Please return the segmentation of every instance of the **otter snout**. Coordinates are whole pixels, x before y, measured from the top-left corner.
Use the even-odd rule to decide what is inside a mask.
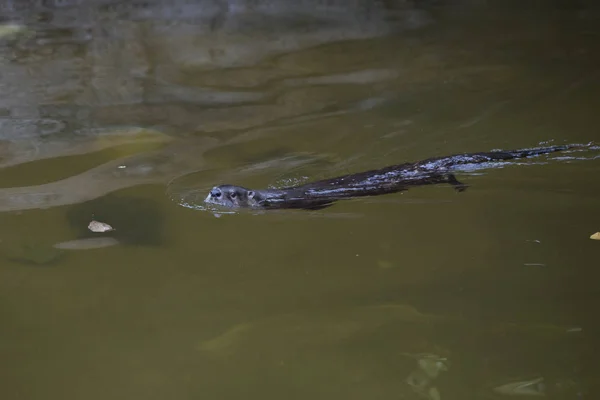
[[[218,187],[213,187],[210,191],[205,200],[205,202],[210,203],[218,204],[220,199],[221,200],[222,200],[223,194],[220,188]]]

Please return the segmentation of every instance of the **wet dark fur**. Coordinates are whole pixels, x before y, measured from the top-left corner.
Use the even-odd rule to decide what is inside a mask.
[[[565,145],[509,151],[498,151],[464,154],[433,158],[417,162],[400,164],[376,170],[367,171],[309,183],[298,186],[279,189],[253,190],[238,186],[222,185],[214,187],[206,198],[206,202],[234,208],[279,209],[287,208],[310,209],[321,209],[329,206],[338,200],[367,196],[373,196],[404,191],[411,187],[445,183],[451,185],[458,191],[464,191],[467,186],[457,180],[455,176],[450,172],[453,167],[469,164],[479,164],[528,157],[582,147],[587,145]]]

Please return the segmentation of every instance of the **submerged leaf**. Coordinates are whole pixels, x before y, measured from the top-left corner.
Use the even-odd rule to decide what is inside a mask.
[[[0,252],[9,260],[25,264],[44,265],[49,265],[60,259],[65,254],[62,250],[44,244],[34,243],[27,243],[15,246],[4,246]]]
[[[231,328],[220,335],[212,339],[204,341],[197,346],[198,350],[227,354],[232,353],[236,344],[241,340],[243,335],[249,332],[253,326],[249,323],[242,323]]]
[[[98,238],[91,238],[79,239],[58,243],[53,246],[54,248],[68,250],[81,250],[94,249],[113,246],[119,244],[119,242],[117,239],[110,237],[102,237]]]

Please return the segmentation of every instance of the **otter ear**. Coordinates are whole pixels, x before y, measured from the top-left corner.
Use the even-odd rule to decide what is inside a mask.
[[[247,192],[247,195],[249,199],[253,199],[255,195],[255,192],[251,190]]]

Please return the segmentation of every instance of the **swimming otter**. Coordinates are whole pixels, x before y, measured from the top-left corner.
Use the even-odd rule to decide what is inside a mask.
[[[373,196],[398,192],[406,190],[410,187],[446,183],[451,185],[458,191],[464,191],[467,186],[457,180],[450,170],[458,165],[475,164],[528,157],[589,146],[575,144],[506,151],[497,151],[461,154],[427,159],[419,162],[399,164],[380,169],[342,176],[296,186],[278,189],[253,190],[246,188],[227,184],[213,187],[204,202],[232,208],[275,209],[292,208],[314,210],[328,207],[338,200],[364,196]]]

